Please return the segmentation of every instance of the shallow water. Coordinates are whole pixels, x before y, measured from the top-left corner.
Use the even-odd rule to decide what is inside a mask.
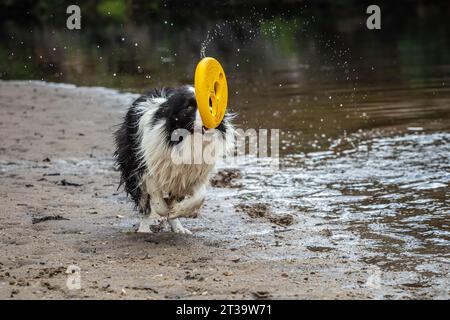
[[[73,83],[86,86],[103,86],[138,92],[157,86],[176,85],[192,82],[194,68],[208,31],[221,24],[221,33],[207,42],[206,55],[213,55],[221,61],[228,75],[231,109],[238,113],[236,124],[242,128],[276,128],[281,130],[281,166],[279,170],[261,172],[261,165],[243,161],[237,166],[245,173],[236,198],[247,203],[268,203],[274,212],[294,214],[297,222],[293,228],[328,228],[334,236],[292,240],[298,246],[315,246],[339,248],[355,258],[385,270],[403,272],[407,286],[411,271],[415,278],[409,282],[417,286],[449,286],[438,282],[448,280],[450,249],[450,44],[442,39],[450,39],[444,10],[424,6],[421,11],[407,10],[421,23],[418,31],[405,16],[394,22],[387,19],[387,26],[379,32],[370,32],[360,27],[365,15],[354,15],[352,20],[322,15],[314,10],[299,10],[287,17],[281,14],[262,18],[248,26],[243,18],[231,23],[221,19],[186,25],[173,21],[157,21],[149,25],[128,24],[100,29],[92,29],[76,35],[64,29],[41,28],[31,31],[13,24],[3,25],[1,49],[7,58],[3,59],[0,71],[2,79],[29,79]],[[250,35],[248,30],[257,30],[257,35]],[[438,278],[423,276],[431,274]]]
[[[329,226],[338,225],[359,237],[366,249],[373,252],[373,261],[379,265],[390,268],[415,268],[420,262],[438,260],[449,263],[450,227],[448,223],[450,204],[449,200],[450,170],[448,159],[450,152],[450,133],[414,133],[374,138],[370,137],[354,142],[355,147],[338,156],[333,152],[313,152],[303,155],[292,154],[284,157],[284,167],[278,171],[267,171],[262,175],[259,166],[242,165],[240,169],[244,170],[243,187],[238,197],[250,202],[261,202],[269,204],[275,212],[290,213],[296,216],[306,216],[324,219]]]

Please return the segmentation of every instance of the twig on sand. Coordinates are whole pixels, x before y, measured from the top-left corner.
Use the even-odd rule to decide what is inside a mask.
[[[79,187],[84,185],[82,184],[81,184],[70,182],[64,179],[62,180],[57,184],[59,184],[63,186],[70,186]]]
[[[70,220],[70,219],[62,217],[63,216],[57,215],[55,216],[50,216],[36,217],[32,218],[32,224],[35,224],[51,220]]]

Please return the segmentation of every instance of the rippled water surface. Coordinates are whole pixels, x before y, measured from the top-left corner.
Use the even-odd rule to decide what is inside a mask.
[[[90,29],[76,35],[53,26],[31,30],[12,23],[3,25],[1,50],[4,54],[0,70],[3,79],[32,79],[111,87],[136,92],[157,86],[191,83],[195,66],[208,31],[216,35],[207,43],[206,54],[219,58],[228,74],[230,92],[230,108],[237,113],[236,124],[242,128],[275,128],[281,130],[281,164],[279,170],[261,172],[261,166],[245,161],[238,166],[244,173],[238,199],[250,203],[268,203],[276,212],[293,214],[298,222],[294,228],[306,228],[323,223],[332,231],[338,229],[342,231],[322,246],[340,245],[350,253],[355,246],[366,253],[360,258],[381,268],[406,272],[412,270],[448,277],[450,249],[450,50],[447,8],[421,6],[417,9],[406,8],[396,21],[388,19],[380,32],[369,32],[364,27],[365,16],[351,12],[345,17],[302,7],[288,15],[254,15],[249,18],[205,20],[195,24],[173,20]],[[313,245],[316,239],[299,239],[302,245]],[[415,285],[433,285],[416,279]]]
[[[268,203],[279,212],[287,212],[295,215],[319,217],[326,220],[329,225],[337,224],[360,237],[366,247],[374,252],[374,258],[381,265],[395,267],[395,263],[419,263],[413,259],[425,260],[439,258],[443,263],[449,256],[450,234],[449,216],[450,208],[450,166],[448,159],[450,152],[450,133],[407,133],[383,137],[373,137],[370,133],[363,139],[355,136],[354,147],[338,155],[334,151],[314,152],[300,155],[292,153],[283,159],[284,166],[278,171],[267,171],[262,175],[259,167],[241,166],[246,171],[244,185],[240,197],[245,200]]]

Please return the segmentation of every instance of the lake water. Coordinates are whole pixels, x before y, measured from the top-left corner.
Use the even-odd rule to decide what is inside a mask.
[[[143,24],[126,23],[83,29],[79,32],[68,31],[53,24],[39,27],[21,26],[12,22],[3,22],[0,69],[1,79],[29,79],[118,88],[124,91],[139,92],[156,87],[192,83],[195,66],[199,59],[201,46],[210,31],[211,39],[207,42],[206,55],[216,57],[223,65],[229,81],[230,108],[237,113],[236,126],[243,128],[281,129],[281,169],[262,175],[257,165],[241,163],[239,167],[244,173],[238,198],[249,203],[267,203],[276,212],[293,214],[297,218],[298,228],[307,227],[307,221],[325,224],[331,229],[339,227],[354,237],[334,239],[335,243],[348,249],[357,245],[365,254],[359,258],[384,270],[415,272],[414,286],[440,285],[448,279],[450,251],[450,38],[450,30],[444,10],[425,6],[407,10],[395,21],[387,15],[381,31],[370,31],[365,28],[364,8],[357,7],[346,15],[300,7],[291,9],[289,14],[252,14],[248,17],[210,19],[203,21],[158,20]]]

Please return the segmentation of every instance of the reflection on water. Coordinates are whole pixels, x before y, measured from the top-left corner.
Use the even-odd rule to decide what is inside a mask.
[[[136,92],[154,87],[191,83],[202,43],[207,43],[206,54],[219,58],[228,75],[232,110],[239,112],[235,123],[242,128],[279,128],[282,132],[282,170],[266,176],[250,165],[243,167],[246,172],[240,197],[247,201],[269,202],[278,210],[326,220],[331,227],[338,225],[359,237],[368,252],[364,259],[381,267],[407,271],[411,269],[446,274],[449,268],[450,219],[450,50],[448,20],[449,6],[443,1],[437,6],[411,3],[401,8],[403,14],[389,14],[394,8],[384,11],[382,31],[371,32],[364,28],[364,6],[354,6],[350,12],[338,14],[328,8],[290,7],[289,14],[254,14],[229,20],[221,17],[180,22],[170,17],[139,24],[129,22],[92,28],[87,25],[81,32],[75,33],[50,25],[42,28],[24,27],[11,21],[1,23],[0,70],[2,79],[38,79],[84,85],[113,87]],[[206,42],[208,31],[214,36]],[[348,240],[346,244],[350,247],[356,244]]]

